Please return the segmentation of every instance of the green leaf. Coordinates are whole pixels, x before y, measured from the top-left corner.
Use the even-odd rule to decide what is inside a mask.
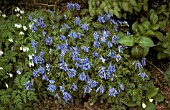
[[[155,34],[152,30],[148,30],[145,34],[147,36],[154,36]]]
[[[150,99],[156,95],[159,89],[159,88],[154,87],[150,87],[147,92],[146,95],[147,98]]]
[[[114,8],[114,14],[115,14],[117,18],[121,18],[120,13],[116,10]]]
[[[156,106],[155,105],[153,102],[148,102],[147,101],[145,110],[156,110]]]
[[[135,107],[137,104],[133,102],[127,102],[123,104],[127,105],[129,107]]]
[[[129,10],[129,6],[128,2],[122,2],[122,7],[124,11],[128,11]]]
[[[152,14],[151,12],[150,19],[153,24],[156,24],[158,21],[158,16],[154,11]]]
[[[133,36],[130,36],[126,35],[128,36],[123,36],[119,41],[119,43],[127,46],[133,46],[135,42],[135,40]]]
[[[144,53],[143,56],[145,57],[149,52],[149,47],[144,47],[146,48],[142,48],[144,49]]]
[[[153,24],[155,25],[151,26],[151,29],[154,30],[158,30],[159,28],[159,24]]]
[[[114,10],[112,9],[110,9],[109,12],[111,15],[112,17],[114,14]]]
[[[132,30],[136,32],[138,31],[137,26],[138,26],[138,22],[136,22],[138,21],[134,22],[132,26]]]
[[[154,45],[154,44],[151,38],[144,36],[142,37],[140,37],[138,44],[140,46],[144,48],[149,47],[153,47]]]
[[[158,93],[155,97],[154,95],[154,100],[158,101],[156,102],[160,102],[164,101],[164,96],[162,94]]]
[[[155,35],[160,41],[165,41],[165,37],[164,36],[161,32],[157,31],[156,30]]]
[[[130,0],[130,2],[133,6],[137,6],[136,0]]]
[[[147,20],[145,20],[142,24],[142,25],[146,30],[150,30],[149,29],[151,25],[151,23]]]
[[[142,25],[138,25],[138,29],[139,28],[141,34],[144,34],[145,32],[145,30],[143,26]]]

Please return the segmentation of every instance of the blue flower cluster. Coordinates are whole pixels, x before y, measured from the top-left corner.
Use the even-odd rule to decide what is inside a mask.
[[[68,3],[67,5],[67,9],[70,10],[80,10],[81,6],[79,4],[75,3]]]

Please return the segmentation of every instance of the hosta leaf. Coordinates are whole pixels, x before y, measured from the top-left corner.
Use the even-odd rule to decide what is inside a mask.
[[[154,36],[155,34],[152,30],[148,30],[145,34],[147,36]]]
[[[121,18],[120,13],[116,10],[114,8],[114,14],[117,16],[115,17]]]
[[[151,25],[151,23],[147,20],[145,20],[142,24],[142,25],[146,30],[150,30],[149,29]]]
[[[140,46],[144,48],[149,47],[153,47],[154,45],[154,44],[151,38],[143,36],[143,37],[140,38],[138,43],[139,45]]]
[[[127,46],[133,46],[135,42],[135,40],[133,36],[123,36],[119,41],[119,43]]]
[[[154,11],[152,14],[151,12],[150,19],[153,24],[156,24],[158,20],[158,16]]]
[[[145,30],[143,26],[142,25],[138,25],[138,29],[139,28],[141,34],[144,34],[145,32]]]
[[[148,102],[147,101],[145,110],[156,110],[156,106],[155,105],[153,102]]]
[[[132,26],[132,30],[136,32],[138,31],[137,26],[138,26],[138,22],[136,22],[138,21],[134,22]]]
[[[155,25],[151,26],[152,30],[158,30],[159,28],[159,24],[153,24]]]
[[[146,95],[147,98],[150,99],[156,95],[159,89],[159,88],[154,87],[150,87],[147,92]]]
[[[133,6],[137,6],[136,0],[130,0],[130,2]]]
[[[129,6],[128,2],[122,2],[122,7],[124,11],[128,11],[129,10]]]
[[[164,35],[160,32],[158,30],[157,32],[156,30],[155,35],[160,41],[164,41],[165,39]]]
[[[143,56],[145,57],[149,52],[149,47],[145,47],[144,49],[144,53]]]

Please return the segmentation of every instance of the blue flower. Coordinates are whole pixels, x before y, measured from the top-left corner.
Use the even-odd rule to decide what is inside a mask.
[[[86,52],[88,52],[89,51],[87,47],[85,46],[83,46],[80,48]]]
[[[108,93],[109,96],[113,96],[116,97],[116,96],[119,92],[114,88],[110,87]]]
[[[110,78],[110,74],[112,74],[108,71],[104,69],[106,68],[102,66],[100,66],[100,70],[98,72],[99,77],[105,79],[106,80]]]
[[[111,17],[110,13],[106,12],[108,13],[104,16],[105,21],[109,21]]]
[[[63,86],[59,86],[61,92],[64,93],[65,88]]]
[[[43,30],[42,32],[43,36],[44,36],[48,33]]]
[[[43,64],[44,62],[44,58],[43,60],[42,56],[36,56],[33,58],[33,62],[36,64]]]
[[[99,53],[95,52],[93,52],[92,55],[93,57],[97,57],[98,58],[100,56]]]
[[[61,97],[57,94],[59,93],[57,93],[53,96],[59,100],[60,98]]]
[[[146,58],[142,57],[142,61],[141,61],[143,66],[147,65],[146,64]]]
[[[70,88],[71,89],[74,91],[77,91],[77,85],[76,85],[73,83]]]
[[[111,42],[116,45],[116,44],[120,43],[117,41],[121,38],[119,36],[113,35],[112,37],[112,41]]]
[[[93,32],[94,40],[98,40],[99,36],[99,35],[95,30],[94,34]]]
[[[115,25],[118,26],[118,24],[113,18],[112,20],[111,18],[110,23]]]
[[[114,57],[116,58],[116,62],[119,62],[120,61],[122,57],[121,58],[120,54],[118,54]]]
[[[98,16],[98,17],[97,21],[101,23],[105,23],[107,21],[105,21],[103,16],[102,15]]]
[[[108,72],[113,73],[117,72],[116,71],[116,67],[114,66],[116,65],[112,66],[111,62],[108,68]]]
[[[107,38],[106,40],[106,37],[100,37],[100,42],[102,43],[106,42]]]
[[[148,75],[144,73],[140,73],[138,74],[141,78],[142,76],[143,81],[145,78],[146,77],[148,77]]]
[[[37,29],[37,28],[33,23],[30,27],[31,31],[34,33]]]
[[[120,89],[123,90],[125,89],[123,84],[120,84]]]
[[[38,42],[36,42],[32,40],[31,43],[32,45],[32,49],[33,47],[35,54],[36,52],[36,50]]]
[[[52,84],[49,84],[47,90],[49,90],[51,92],[55,92],[56,90],[56,86]]]
[[[63,92],[63,98],[65,102],[69,101],[72,97],[70,93],[66,92]]]
[[[24,85],[26,89],[27,90],[31,90],[33,85],[30,81],[27,81]]]
[[[18,73],[16,74],[20,74],[18,75],[22,74],[21,68],[20,70],[19,68],[16,72]]]
[[[39,56],[42,56],[46,53],[43,51],[44,50],[40,51]]]
[[[63,62],[59,64],[59,69],[66,71],[68,70],[68,64],[67,64],[64,62]]]
[[[102,33],[102,37],[109,37],[110,35],[110,31],[103,30]]]
[[[123,53],[123,49],[122,45],[119,45],[118,48],[118,52]]]
[[[60,40],[62,41],[66,40],[66,37],[64,35],[60,34]]]
[[[43,75],[45,72],[45,71],[44,67],[40,65],[38,69],[38,72]]]
[[[104,93],[104,88],[101,84],[96,90],[96,92],[100,92],[98,93],[102,94]]]
[[[76,25],[80,25],[81,22],[80,17],[76,17],[76,21],[75,19],[74,23],[75,27]]]
[[[36,22],[36,26],[38,26],[42,28],[45,28],[46,26],[46,24],[44,22],[44,18],[40,17],[39,20],[37,17]]]
[[[72,78],[76,76],[77,71],[73,69],[67,69],[67,73],[69,78]]]
[[[84,87],[84,93],[90,93],[92,90],[92,88],[87,85]]]
[[[32,72],[33,76],[37,78],[39,76],[38,71],[37,71],[33,69],[33,74]]]
[[[101,47],[100,42],[96,41],[94,41],[93,47],[96,48],[100,48]]]
[[[30,21],[34,21],[33,20],[32,16],[28,15],[30,16],[28,17]]]
[[[81,6],[79,4],[75,3],[75,6],[77,10],[80,10]]]
[[[53,42],[53,38],[49,36],[45,38],[45,44],[49,46],[51,46]]]
[[[111,58],[115,58],[115,54],[110,48],[110,50],[107,56]]]
[[[86,75],[83,71],[79,76],[79,78],[78,76],[79,80],[84,81],[86,81]]]
[[[49,79],[45,73],[43,76],[42,74],[42,80],[44,80],[48,81]]]
[[[94,81],[96,80],[89,79],[87,82],[89,87],[93,88],[97,86],[98,82]]]
[[[84,23],[86,24],[81,24],[81,28],[84,30],[88,31],[89,27],[88,29],[88,24]]]
[[[111,48],[113,45],[111,41],[108,41],[108,48]]]
[[[75,4],[71,3],[67,3],[67,9],[72,10],[76,9],[75,8]]]

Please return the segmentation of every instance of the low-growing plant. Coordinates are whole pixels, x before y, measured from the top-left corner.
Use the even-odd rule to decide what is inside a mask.
[[[146,109],[154,110],[155,106],[151,100],[156,96],[155,101],[160,101],[161,94],[157,96],[158,90],[150,79],[150,73],[144,68],[146,64],[146,59],[144,54],[140,55],[136,48],[141,48],[133,45],[137,44],[142,47],[144,46],[148,48],[153,46],[153,41],[148,37],[135,38],[133,33],[129,32],[129,25],[127,21],[112,19],[114,18],[109,12],[101,14],[98,16],[91,16],[85,8],[84,11],[78,3],[68,3],[66,12],[60,13],[59,11],[43,10],[29,12],[25,15],[18,17],[12,15],[8,18],[1,18],[2,22],[2,29],[0,32],[3,33],[1,43],[0,65],[1,84],[0,97],[1,109],[13,108],[22,109],[29,106],[29,102],[32,103],[43,97],[50,95],[52,96],[62,104],[78,104],[83,102],[83,98],[89,95],[88,103],[93,104],[97,102],[102,103],[111,103],[113,110],[125,109],[129,107],[138,107],[140,110],[142,105],[146,104]],[[131,48],[126,46],[134,46],[131,52]]]

